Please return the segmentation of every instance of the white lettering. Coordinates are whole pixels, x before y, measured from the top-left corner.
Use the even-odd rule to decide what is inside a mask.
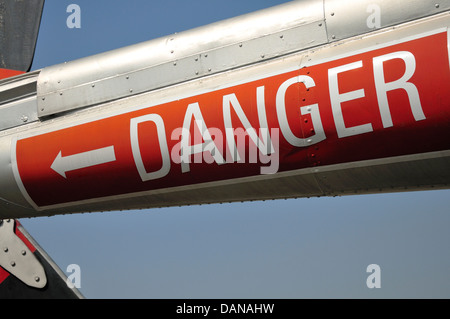
[[[307,138],[300,138],[294,135],[289,125],[286,112],[285,96],[288,88],[295,83],[304,83],[307,89],[316,85],[314,81],[310,76],[301,75],[285,81],[278,89],[276,97],[276,109],[281,131],[286,140],[293,146],[302,147],[320,142],[326,139],[321,120],[319,111],[318,104],[304,106],[300,108],[302,115],[311,114],[312,122],[314,127],[315,135]]]
[[[193,306],[187,305],[184,303],[183,302],[183,306],[177,306],[176,314],[203,314],[203,316],[207,316],[210,310],[210,306]]]
[[[372,124],[367,124],[351,127],[346,127],[343,116],[341,104],[345,102],[361,98],[365,96],[363,89],[344,93],[339,93],[338,74],[344,72],[362,67],[362,61],[352,63],[334,68],[328,70],[330,98],[331,102],[332,111],[338,136],[341,138],[373,131]]]
[[[188,105],[185,115],[181,137],[180,151],[182,171],[184,173],[190,171],[190,155],[195,154],[202,156],[203,152],[209,151],[217,164],[222,164],[225,162],[220,152],[217,148],[206,126],[198,103],[194,103]],[[191,138],[190,137],[192,118],[194,120],[204,142],[192,145],[190,145]],[[194,132],[194,141],[196,136]]]
[[[393,126],[393,124],[386,92],[398,89],[402,89],[406,91],[408,96],[413,115],[416,121],[424,120],[426,118],[423,112],[417,87],[412,83],[408,82],[414,74],[416,66],[414,55],[412,53],[405,51],[400,51],[373,58],[374,78],[379,107],[383,125],[385,128]],[[401,78],[395,81],[387,83],[385,81],[383,63],[393,59],[402,59],[405,63],[405,72]]]
[[[274,308],[274,304],[229,304],[231,305],[225,304],[221,304],[220,310],[222,314],[225,313],[235,313],[233,314],[241,313],[245,314],[252,313],[252,314],[259,313],[273,313]]]
[[[134,159],[142,181],[146,181],[166,176],[170,172],[171,161],[181,165],[181,173],[191,172],[190,163],[222,164],[226,163],[257,163],[259,154],[259,161],[270,166],[261,167],[260,174],[273,174],[279,170],[279,142],[280,134],[278,128],[273,128],[269,131],[266,106],[265,86],[258,86],[256,90],[256,103],[259,131],[253,127],[249,120],[251,111],[242,106],[235,92],[222,96],[223,128],[207,128],[198,102],[189,104],[185,112],[182,127],[172,130],[171,140],[180,140],[173,146],[169,155],[164,122],[160,115],[150,114],[131,119],[130,128],[131,145]],[[325,140],[326,136],[323,126],[318,103],[302,106],[294,104],[301,99],[298,92],[300,82],[308,90],[316,86],[313,78],[306,75],[299,75],[284,81],[276,90],[275,109],[281,134],[289,144],[295,147],[307,147]],[[387,97],[387,92],[399,89],[406,91],[410,102],[411,111],[416,121],[425,119],[417,88],[413,83],[408,82],[414,74],[416,67],[415,57],[409,52],[400,51],[373,58],[373,68],[376,93],[383,126],[388,127],[393,126],[390,110]],[[340,87],[344,86],[339,77],[343,73],[362,68],[363,60],[328,69],[328,87],[332,114],[338,138],[373,132],[372,122],[348,127],[345,122],[346,118],[351,116],[352,107],[345,113],[343,103],[365,98],[366,94],[363,88],[347,92],[340,92]],[[148,151],[157,144],[153,141],[143,141],[144,133],[139,139],[139,126],[145,122],[153,122],[156,126],[156,135],[163,164],[158,169],[144,164],[141,152],[146,145]],[[399,79],[389,82],[385,80],[384,62],[400,58],[405,63],[405,72]],[[307,134],[302,122],[294,122],[304,118],[306,123],[310,118],[312,123],[311,136]],[[352,105],[361,107],[374,101],[359,100]],[[298,114],[300,110],[300,118],[288,119],[288,114]],[[353,78],[362,75],[356,72],[346,75]],[[241,127],[233,128],[233,118]],[[360,114],[369,114],[361,110]],[[357,113],[352,118],[358,118]],[[227,162],[224,159],[226,153]],[[249,141],[247,146],[247,136]]]
[[[150,114],[131,119],[130,126],[130,135],[132,152],[136,166],[142,181],[146,181],[161,178],[165,176],[169,173],[171,164],[170,165],[170,160],[165,131],[164,122],[161,116],[157,114]],[[154,122],[156,125],[161,157],[162,157],[162,165],[159,170],[152,172],[147,172],[143,162],[140,147],[138,132],[138,127],[141,122]]]
[[[251,125],[242,108],[235,94],[231,94],[223,96],[223,106],[224,122],[226,134],[226,138],[232,160],[233,161],[240,161],[240,152],[236,150],[236,145],[234,137],[236,132],[238,135],[238,140],[240,141],[239,145],[245,145],[245,138],[243,130],[234,130],[231,119],[231,106],[234,110],[245,129],[245,133],[247,134],[263,155],[268,155],[274,152],[273,145],[267,127],[267,121],[265,109],[264,92],[264,87],[257,87],[257,102],[258,114],[261,130],[259,131],[267,134],[262,134],[262,141],[258,136],[255,129]],[[249,162],[256,162],[255,155]],[[249,155],[252,156],[253,152]]]

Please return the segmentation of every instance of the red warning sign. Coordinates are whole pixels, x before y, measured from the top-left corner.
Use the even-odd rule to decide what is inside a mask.
[[[130,106],[130,111],[93,118],[92,114],[81,122],[60,126],[42,124],[42,130],[17,138],[12,149],[16,176],[24,194],[33,206],[39,209],[121,195],[126,195],[172,187],[267,174],[304,168],[449,149],[450,97],[450,77],[446,30],[375,48],[277,75],[273,75],[180,99],[159,105]]]

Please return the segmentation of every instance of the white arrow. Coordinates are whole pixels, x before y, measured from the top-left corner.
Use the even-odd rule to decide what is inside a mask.
[[[66,178],[66,172],[76,170],[93,166],[106,163],[111,162],[116,160],[114,146],[111,146],[99,149],[85,152],[68,156],[63,157],[61,150],[53,162],[51,168],[56,172],[65,178]]]

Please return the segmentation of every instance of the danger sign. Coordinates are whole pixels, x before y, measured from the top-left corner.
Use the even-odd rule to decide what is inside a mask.
[[[108,115],[97,119],[21,136],[13,144],[12,152],[16,176],[24,194],[37,210],[70,203],[126,195],[166,188],[268,174],[311,167],[442,150],[449,148],[448,132],[450,120],[449,104],[450,96],[449,90],[450,78],[446,31],[438,31],[398,43],[376,47],[344,57],[234,85],[219,89],[157,105],[133,106],[131,111]]]

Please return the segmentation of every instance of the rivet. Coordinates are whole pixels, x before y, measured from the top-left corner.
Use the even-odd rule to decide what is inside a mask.
[[[16,263],[13,261],[11,261],[10,264],[12,267],[15,267]]]
[[[208,68],[208,71],[211,72],[211,68]]]
[[[24,115],[21,117],[21,119],[23,122],[27,122],[28,121],[28,117]]]
[[[26,255],[26,251],[24,250],[22,250],[21,253],[24,257]]]
[[[8,247],[4,247],[3,250],[4,252],[8,252]]]
[[[42,101],[46,100],[45,99],[45,97],[42,97]]]
[[[239,47],[242,47],[243,46],[241,42],[239,45]]]
[[[176,66],[177,64],[177,62],[173,62],[173,65]]]
[[[319,26],[322,26],[322,23],[319,23]]]
[[[332,11],[331,16],[334,16],[334,12],[333,13]]]
[[[208,57],[208,54],[203,55],[206,57]]]
[[[60,96],[64,95],[63,94],[63,92],[60,92]]]
[[[439,4],[435,4],[435,7],[438,8],[439,8]]]
[[[199,73],[199,71],[196,71],[195,74],[198,75]]]
[[[37,276],[34,278],[36,282],[39,282],[40,281],[40,277]]]
[[[284,36],[282,35],[280,35],[281,40]]]
[[[332,39],[335,39],[335,35],[332,35]]]
[[[264,58],[266,56],[263,54],[262,53],[261,58]]]
[[[133,93],[133,89],[129,89],[130,94],[132,91]]]
[[[95,86],[95,84],[92,84],[92,88],[96,87]]]
[[[129,78],[129,76],[126,76],[127,81]]]
[[[308,138],[307,143],[312,143],[312,141],[313,140],[309,139]]]
[[[174,52],[174,50],[171,50],[170,53],[173,54]]]

